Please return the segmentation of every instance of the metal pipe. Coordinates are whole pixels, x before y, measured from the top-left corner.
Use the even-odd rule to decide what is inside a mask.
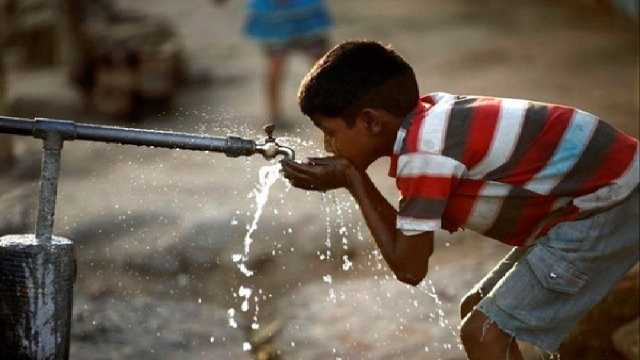
[[[47,133],[54,132],[59,133],[63,140],[82,140],[164,148],[219,152],[224,153],[229,157],[248,156],[258,153],[262,154],[265,158],[270,159],[280,155],[293,159],[295,155],[293,149],[282,146],[272,141],[268,141],[263,144],[258,144],[254,141],[234,136],[223,137],[177,132],[139,129],[76,123],[71,121],[42,118],[37,118],[33,120],[21,118],[0,116],[0,133],[7,133],[17,135],[30,136],[45,139]],[[275,144],[275,151],[270,150]]]
[[[76,127],[77,138],[75,139],[132,145],[191,150],[222,152],[230,156],[251,155],[255,153],[255,142],[251,140],[247,140],[237,137],[216,137],[184,133],[164,131],[133,129],[91,125],[79,124]]]
[[[46,134],[43,143],[43,155],[41,169],[40,190],[37,216],[35,234],[37,240],[44,244],[49,244],[51,241],[53,230],[56,200],[60,167],[61,151],[63,144],[62,136],[55,132],[50,132]]]
[[[59,132],[65,140],[81,140],[120,144],[163,148],[221,152],[229,156],[234,157],[243,155],[248,156],[255,153],[255,142],[237,137],[216,137],[204,135],[165,131],[139,129],[76,123],[68,121],[42,118],[38,118],[34,121],[28,121],[33,123],[33,136],[42,137],[46,132]]]
[[[9,134],[27,136],[31,136],[33,132],[33,121],[21,118],[0,116],[0,133],[5,133]]]

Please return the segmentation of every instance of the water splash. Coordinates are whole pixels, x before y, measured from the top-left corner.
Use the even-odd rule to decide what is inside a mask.
[[[238,293],[241,297],[244,297],[244,300],[241,306],[241,310],[245,312],[248,311],[249,307],[249,300],[251,296],[252,292],[252,288],[245,288],[244,286],[240,286]]]
[[[244,248],[242,253],[237,253],[232,255],[232,260],[246,277],[250,277],[254,275],[254,271],[248,269],[246,265],[253,241],[252,235],[258,227],[258,223],[262,215],[264,207],[268,200],[270,189],[280,177],[281,164],[275,164],[261,167],[258,172],[259,182],[257,187],[251,194],[255,199],[255,210],[252,223],[248,226],[244,239]],[[239,308],[243,312],[248,312],[251,306],[250,302],[252,295],[256,293],[250,285],[246,287],[241,285],[233,297],[239,297],[244,298]],[[254,295],[255,306],[251,328],[255,330],[259,329],[258,315],[259,309],[259,297]],[[234,317],[236,313],[234,308],[230,308],[227,313],[229,326],[235,328],[239,327]],[[250,343],[246,342],[243,345],[243,351],[250,351],[252,348]],[[234,218],[231,222],[232,225],[238,221]],[[262,294],[262,290],[258,288],[258,294]]]
[[[233,328],[237,328],[238,326],[238,325],[235,319],[235,310],[234,308],[230,308],[227,312],[228,318],[228,322],[229,326]]]
[[[328,207],[328,202],[327,198],[332,195],[322,193],[321,197],[325,214],[325,227],[326,235],[324,244],[325,244],[326,249],[324,254],[320,253],[319,256],[320,260],[331,260],[331,210],[329,206]]]
[[[252,235],[257,228],[257,226],[263,212],[264,207],[268,199],[270,188],[280,177],[281,164],[276,164],[274,165],[264,166],[259,169],[259,183],[257,188],[252,192],[256,200],[255,211],[253,220],[244,238],[244,250],[243,254],[233,254],[232,257],[233,262],[236,263],[239,269],[245,276],[250,277],[254,275],[254,272],[246,267],[246,263],[253,241]]]

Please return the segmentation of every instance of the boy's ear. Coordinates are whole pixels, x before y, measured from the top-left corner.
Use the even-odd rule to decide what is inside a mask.
[[[371,134],[376,135],[382,133],[383,125],[382,114],[380,110],[370,108],[362,109],[358,117],[362,124]]]

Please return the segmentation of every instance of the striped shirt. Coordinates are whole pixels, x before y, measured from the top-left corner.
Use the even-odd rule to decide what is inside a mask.
[[[453,232],[463,227],[511,245],[529,245],[559,222],[575,220],[603,211],[625,199],[639,184],[639,151],[638,140],[619,131],[590,113],[565,106],[515,99],[455,95],[444,93],[434,93],[422,98],[415,110],[404,120],[398,132],[391,161],[390,176],[395,177],[401,197],[396,226],[406,234],[443,229]]]

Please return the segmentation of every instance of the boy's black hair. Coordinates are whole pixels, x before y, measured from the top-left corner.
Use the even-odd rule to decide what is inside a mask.
[[[414,109],[419,99],[418,86],[413,69],[402,57],[389,47],[373,41],[347,41],[335,47],[323,56],[313,67],[302,81],[298,93],[298,101],[302,112],[309,117],[316,115],[342,118],[349,126],[353,126],[356,113],[365,108],[374,108],[381,109],[400,117],[404,117]]]

